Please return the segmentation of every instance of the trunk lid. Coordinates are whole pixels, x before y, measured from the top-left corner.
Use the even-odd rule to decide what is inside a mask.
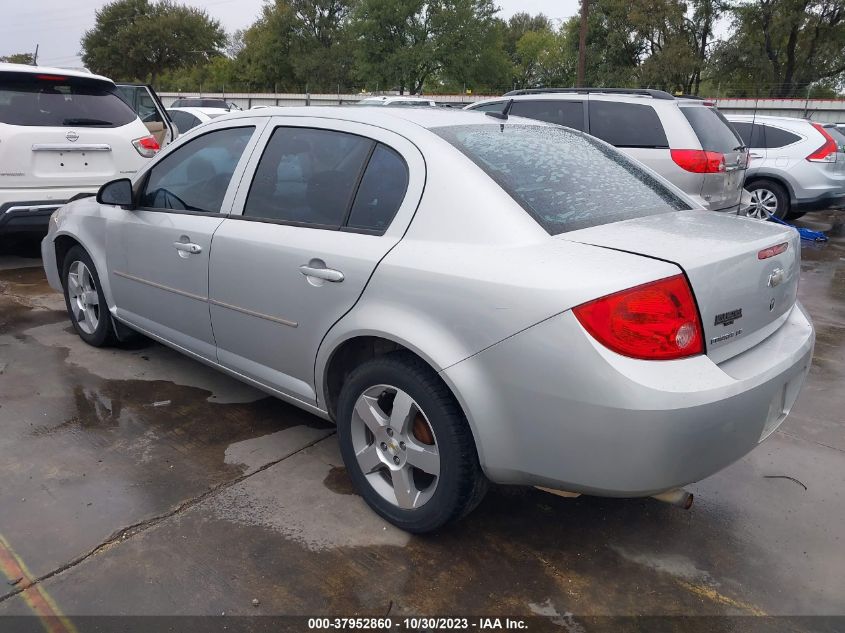
[[[623,251],[674,263],[686,273],[698,305],[703,327],[707,354],[714,362],[719,363],[754,346],[778,329],[788,316],[796,300],[800,267],[800,238],[793,228],[777,224],[698,210],[689,210],[622,221],[561,234],[561,239]],[[783,243],[788,245],[784,252],[761,260],[758,254],[763,250]]]

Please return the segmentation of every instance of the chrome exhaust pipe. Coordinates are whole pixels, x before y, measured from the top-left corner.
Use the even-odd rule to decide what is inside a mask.
[[[694,498],[693,494],[681,488],[677,488],[653,495],[652,498],[682,508],[686,510],[690,509],[693,504]]]

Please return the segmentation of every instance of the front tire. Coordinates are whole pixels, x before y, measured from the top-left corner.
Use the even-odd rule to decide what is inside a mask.
[[[88,253],[81,246],[74,246],[68,251],[63,264],[62,277],[66,307],[74,329],[83,341],[95,347],[113,346],[118,340],[115,334],[111,318],[96,269]]]
[[[483,498],[488,483],[480,466],[472,434],[463,412],[451,391],[428,365],[412,354],[399,352],[368,361],[353,371],[344,384],[338,402],[338,434],[341,453],[348,473],[356,489],[375,512],[401,529],[415,533],[429,532],[468,514]]]
[[[746,210],[746,216],[762,220],[767,220],[772,216],[783,221],[789,213],[790,201],[786,190],[778,183],[771,180],[761,179],[750,184],[746,188],[751,195],[751,201]]]

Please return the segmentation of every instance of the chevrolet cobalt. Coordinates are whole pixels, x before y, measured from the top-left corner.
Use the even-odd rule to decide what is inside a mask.
[[[104,184],[97,196],[66,204],[53,215],[42,249],[48,280],[64,297],[77,335],[93,346],[114,345],[139,332],[337,424],[339,444],[349,475],[363,498],[381,516],[405,530],[424,533],[465,515],[481,500],[488,481],[615,497],[653,496],[702,479],[744,456],[779,426],[795,401],[811,362],[815,330],[797,298],[800,240],[794,228],[705,211],[674,186],[604,142],[576,130],[498,113],[483,114],[430,108],[268,108],[229,115],[184,134],[133,177]]]

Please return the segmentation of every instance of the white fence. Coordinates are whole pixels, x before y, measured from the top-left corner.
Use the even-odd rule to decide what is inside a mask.
[[[845,99],[835,100],[800,99],[715,99],[718,106],[724,113],[739,114],[753,114],[807,118],[820,122],[845,122]],[[325,106],[355,103],[365,95],[349,93],[345,94],[237,93],[183,93],[161,92],[159,94],[167,107],[178,97],[224,98],[244,109],[260,106]],[[432,98],[439,103],[461,105],[488,98],[492,95],[437,95]]]

